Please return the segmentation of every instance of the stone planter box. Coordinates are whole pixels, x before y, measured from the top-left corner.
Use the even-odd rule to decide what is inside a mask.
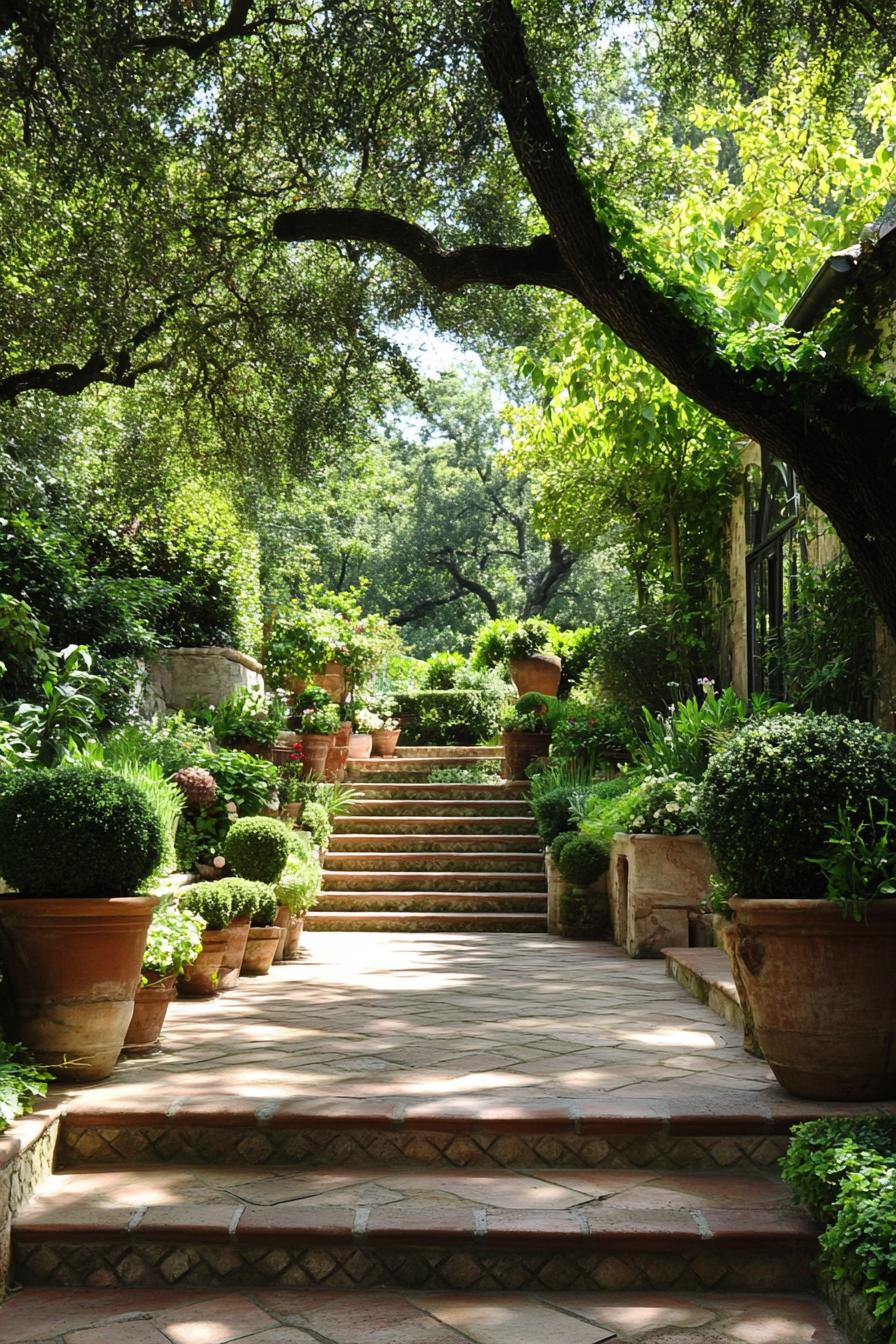
[[[545,854],[545,865],[548,885],[547,918],[548,932],[558,936],[576,939],[604,939],[608,938],[610,923],[606,873],[587,888],[577,888],[563,878],[548,849]],[[570,921],[571,907],[581,906],[581,918]]]
[[[698,910],[708,891],[710,877],[717,869],[700,836],[676,836],[620,833],[615,836],[611,847],[609,875],[609,895],[613,940],[633,957],[660,957],[664,947],[689,946],[689,912]]]

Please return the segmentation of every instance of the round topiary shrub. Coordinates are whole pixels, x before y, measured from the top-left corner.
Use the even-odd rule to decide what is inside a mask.
[[[532,800],[530,805],[535,817],[539,837],[545,845],[552,846],[559,835],[569,832],[572,821],[571,809],[572,799],[569,788],[558,786]]]
[[[252,927],[272,927],[276,922],[279,906],[279,901],[275,890],[271,887],[265,887],[258,899],[257,905],[251,920]]]
[[[555,856],[555,861],[564,879],[576,887],[587,887],[596,881],[607,869],[609,865],[608,855],[604,847],[592,837],[581,834],[576,834],[566,840],[561,849],[559,857]]]
[[[518,715],[539,714],[546,715],[554,698],[539,692],[532,691],[526,693],[517,700],[513,711]]]
[[[231,911],[231,920],[247,916],[251,918],[259,907],[259,903],[266,897],[270,889],[268,884],[255,880],[251,880],[240,877],[227,877],[213,883],[219,893],[223,891],[230,901]]]
[[[239,877],[268,884],[276,882],[284,870],[289,853],[288,833],[283,824],[273,818],[247,817],[234,822],[228,831],[223,850],[223,854],[229,868]]]
[[[564,831],[554,837],[550,844],[550,853],[555,863],[559,863],[559,857],[568,842],[576,838],[580,835],[580,831]]]
[[[857,818],[865,813],[868,798],[887,799],[896,810],[896,739],[871,725],[839,716],[805,714],[774,717],[744,728],[710,763],[704,777],[699,807],[699,828],[716,860],[722,878],[735,894],[750,899],[819,898],[825,895],[826,880],[821,870],[808,860],[821,854],[829,837],[827,827],[837,821],[839,808]]]
[[[180,898],[180,905],[189,911],[198,915],[205,921],[206,929],[210,931],[218,931],[227,927],[233,918],[231,898],[223,880],[195,884],[187,889]]]
[[[27,769],[16,771],[8,787],[0,791],[0,873],[9,885],[24,895],[39,897],[118,897],[132,895],[161,862],[164,844],[161,820],[141,788],[112,773],[92,766],[68,765],[51,770]]]

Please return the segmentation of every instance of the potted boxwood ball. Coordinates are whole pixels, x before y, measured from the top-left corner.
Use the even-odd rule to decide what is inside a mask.
[[[892,984],[896,959],[896,900],[866,866],[863,879],[863,846],[877,844],[894,877],[894,838],[878,824],[896,813],[896,741],[871,725],[841,717],[808,714],[776,717],[746,728],[712,760],[705,774],[699,811],[700,829],[715,858],[734,913],[736,956],[752,1008],[759,1044],[779,1083],[795,1095],[824,1100],[871,1101],[896,1097],[896,997]],[[836,881],[837,849],[846,862],[845,883]]]
[[[536,692],[530,692],[520,698],[510,712],[505,716],[502,734],[506,778],[513,780],[526,779],[526,770],[532,761],[548,754],[550,742],[550,735],[556,710],[556,700]]]
[[[221,993],[237,987],[245,954],[250,931],[250,923],[259,906],[259,902],[266,896],[269,888],[265,883],[240,877],[231,877],[220,880],[216,885],[220,892],[222,888],[231,901],[231,919],[225,931],[228,935],[222,958],[216,986]]]
[[[280,929],[276,923],[278,914],[279,902],[274,888],[267,886],[259,899],[256,910],[252,917],[241,973],[247,975],[267,975],[280,943]]]
[[[218,993],[221,967],[228,946],[232,913],[231,897],[223,880],[194,884],[180,896],[180,903],[183,908],[198,915],[204,920],[205,926],[202,936],[202,947],[197,957],[178,975],[177,988],[180,997],[208,997]]]
[[[204,920],[171,901],[156,911],[151,922],[144,954],[140,987],[136,992],[130,1024],[125,1038],[124,1049],[126,1053],[140,1053],[157,1047],[169,1004],[176,998],[176,978],[201,952]]]
[[[95,767],[69,765],[52,770],[22,769],[0,791],[0,873],[16,894],[0,897],[0,936],[4,966],[12,996],[17,1037],[62,1080],[88,1082],[108,1077],[115,1065],[130,1022],[150,920],[159,898],[134,894],[159,865],[163,852],[162,823],[142,792],[131,783]]]

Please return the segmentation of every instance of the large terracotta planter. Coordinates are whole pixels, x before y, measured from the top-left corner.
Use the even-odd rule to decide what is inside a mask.
[[[301,738],[303,755],[302,768],[303,777],[307,778],[315,776],[321,779],[324,775],[328,753],[332,745],[334,734],[303,733]]]
[[[268,974],[280,943],[280,930],[277,925],[257,928],[253,927],[249,929],[248,939],[242,963],[241,974],[251,976]]]
[[[505,777],[512,780],[525,779],[527,766],[534,760],[549,753],[550,735],[546,733],[531,733],[505,729],[502,734],[502,742],[505,764]]]
[[[274,746],[262,744],[253,739],[242,737],[234,737],[223,740],[220,745],[230,750],[238,750],[247,754],[271,761],[274,759]]]
[[[288,906],[281,904],[278,910],[276,925],[280,932],[279,944],[274,956],[274,963],[294,960],[298,959],[301,934],[303,927],[303,916],[292,915]]]
[[[285,804],[281,810],[286,817],[295,822],[301,819],[304,808],[304,801]]]
[[[202,934],[202,949],[195,961],[187,967],[177,981],[178,996],[183,997],[209,997],[218,993],[221,964],[225,954],[230,933],[229,929],[219,930],[206,930]]]
[[[247,914],[233,919],[225,931],[228,935],[221,962],[218,978],[217,987],[219,992],[229,991],[237,986],[249,931],[250,919]]]
[[[737,955],[737,935],[735,923],[730,919],[718,914],[712,914],[712,927],[716,944],[724,950],[728,957],[743,1019],[743,1044],[746,1051],[758,1057],[762,1058],[762,1051],[758,1041],[751,1006],[748,986]]]
[[[151,917],[159,899],[152,897],[42,899],[9,894],[0,899],[0,940],[5,971],[13,1003],[15,1036],[63,1081],[90,1082],[107,1077],[114,1069],[131,1019]]]
[[[347,761],[349,757],[349,746],[336,743],[329,749],[326,760],[324,776],[327,781],[334,782],[342,779]]]
[[[157,1047],[169,1005],[176,996],[176,976],[172,974],[163,977],[153,970],[145,973],[147,983],[136,990],[131,1019],[125,1038],[123,1049],[127,1053],[140,1053]]]
[[[809,899],[751,900],[731,897],[730,904],[735,913],[737,959],[750,1002],[760,1046],[779,1083],[794,1095],[820,1100],[864,1102],[896,1098],[896,898],[871,902],[861,923],[844,916],[836,902]]]
[[[344,666],[338,662],[332,661],[326,664],[323,673],[315,674],[313,679],[315,683],[325,689],[334,703],[341,704],[345,701],[348,688]]]
[[[370,758],[373,746],[373,738],[371,734],[363,733],[352,733],[349,739],[348,750],[348,760],[362,760]]]
[[[352,729],[352,723],[350,718],[342,722],[334,737],[334,746],[343,747],[348,747]]]
[[[395,729],[384,729],[374,730],[372,734],[372,753],[374,757],[394,757],[401,732],[400,727]]]
[[[561,676],[561,660],[557,655],[542,653],[519,659],[509,660],[508,669],[519,696],[532,692],[553,696],[557,694]]]

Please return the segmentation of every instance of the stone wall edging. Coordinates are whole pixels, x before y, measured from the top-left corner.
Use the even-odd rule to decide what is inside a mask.
[[[39,1185],[52,1173],[62,1117],[64,1113],[64,1103],[50,1101],[30,1114],[19,1117],[0,1137],[0,1301],[6,1293],[10,1278],[11,1258],[11,1231],[13,1218],[30,1200]]]

